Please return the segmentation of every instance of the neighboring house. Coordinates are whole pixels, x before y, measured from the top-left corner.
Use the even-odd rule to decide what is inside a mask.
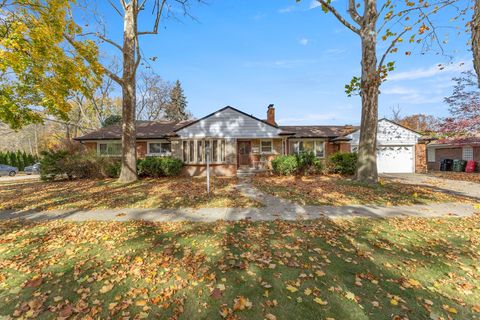
[[[439,170],[441,161],[445,159],[452,159],[473,160],[480,163],[480,136],[477,137],[472,137],[449,139],[442,139],[432,140],[427,146],[427,154],[428,170]]]
[[[422,172],[426,171],[425,164],[425,144],[419,142],[421,134],[387,119],[384,118],[378,121],[377,132],[377,168],[379,173],[405,173]],[[347,136],[351,140],[351,151],[357,151],[360,137],[360,129]]]
[[[230,176],[242,172],[248,172],[268,169],[272,159],[278,155],[299,153],[303,151],[313,151],[317,157],[322,159],[337,151],[351,151],[350,139],[357,146],[358,127],[348,126],[278,126],[275,120],[275,106],[269,105],[267,112],[267,120],[262,120],[232,107],[228,106],[198,120],[180,121],[137,121],[137,157],[170,155],[182,159],[185,164],[184,173],[192,176],[205,174],[206,166],[206,150],[209,150],[212,174]],[[398,172],[398,167],[390,168],[388,162],[399,157],[398,162],[406,160],[408,164],[399,167],[406,172],[414,172],[416,157],[412,158],[419,135],[412,131],[383,119],[379,124],[380,143],[380,149],[386,147],[396,148],[393,156],[389,151],[381,152],[382,159],[378,167],[386,172]],[[121,125],[112,125],[75,139],[102,156],[121,156]]]

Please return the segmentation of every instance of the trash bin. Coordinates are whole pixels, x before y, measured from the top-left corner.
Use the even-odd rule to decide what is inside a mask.
[[[458,159],[454,159],[456,160],[453,160],[453,171],[456,172],[464,172],[466,167],[467,161]]]
[[[443,171],[452,171],[453,167],[453,160],[451,159],[442,159],[440,165],[440,170]]]
[[[470,173],[471,173],[475,172],[477,165],[477,163],[473,160],[469,160],[466,165],[465,172]]]

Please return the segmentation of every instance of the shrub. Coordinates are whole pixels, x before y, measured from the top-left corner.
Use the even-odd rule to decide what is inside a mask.
[[[183,167],[183,162],[179,159],[171,157],[163,157],[161,161],[161,168],[164,176],[177,176],[180,174]]]
[[[296,174],[298,170],[298,161],[296,156],[294,155],[282,155],[273,159],[271,163],[274,173],[281,175],[289,175]]]
[[[73,154],[69,154],[66,158],[62,163],[63,169],[65,173],[69,179],[75,178],[79,179],[94,178],[104,178],[107,176],[105,172],[106,163],[107,159],[98,156],[94,153],[75,153]]]
[[[321,160],[317,158],[313,152],[303,152],[298,155],[287,155],[279,156],[272,160],[272,168],[274,173],[281,175],[308,174],[317,174],[323,172],[323,164]]]
[[[112,178],[118,178],[120,175],[121,166],[121,162],[117,160],[113,160],[112,158],[112,160],[107,162],[105,166],[105,173],[107,177]]]
[[[51,150],[42,152],[42,157],[40,161],[40,179],[49,181],[64,178],[72,179],[99,178],[111,177],[113,178],[118,177],[120,169],[120,164],[118,160],[107,158],[97,156],[95,153],[75,152],[70,152],[66,150],[59,150],[55,151]]]
[[[162,158],[158,157],[147,157],[147,158],[139,160],[137,164],[138,172],[138,174],[142,176],[155,177],[160,177],[164,174],[162,174],[161,161]]]
[[[40,179],[48,181],[53,180],[60,176],[64,175],[65,173],[64,167],[64,163],[69,154],[66,150],[61,150],[55,151],[52,150],[48,151],[44,151],[41,153],[40,168]]]
[[[152,177],[171,176],[175,176],[179,175],[183,167],[183,163],[181,160],[171,157],[148,157],[139,161],[137,166],[139,175],[144,176]]]
[[[332,173],[336,173],[344,175],[351,175],[355,174],[357,166],[357,161],[358,157],[357,153],[338,152],[331,155],[328,160],[328,171]]]
[[[315,156],[314,152],[308,151],[310,152],[303,152],[298,155],[297,156],[298,167],[298,171],[304,174],[317,174],[322,172],[323,166],[322,161]]]

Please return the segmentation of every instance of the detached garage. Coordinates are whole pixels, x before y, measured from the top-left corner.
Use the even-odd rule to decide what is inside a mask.
[[[377,168],[379,173],[415,173],[416,146],[421,135],[414,131],[393,122],[387,119],[382,119],[378,121],[377,134]],[[358,150],[360,131],[358,130],[350,134],[352,151]]]

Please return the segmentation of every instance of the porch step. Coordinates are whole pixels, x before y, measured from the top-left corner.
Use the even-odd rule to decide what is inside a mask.
[[[256,174],[257,173],[265,172],[265,170],[259,169],[251,168],[247,166],[240,166],[237,170],[237,176],[239,177],[252,176]]]
[[[241,172],[237,171],[237,177],[250,177],[255,175],[255,172]]]

